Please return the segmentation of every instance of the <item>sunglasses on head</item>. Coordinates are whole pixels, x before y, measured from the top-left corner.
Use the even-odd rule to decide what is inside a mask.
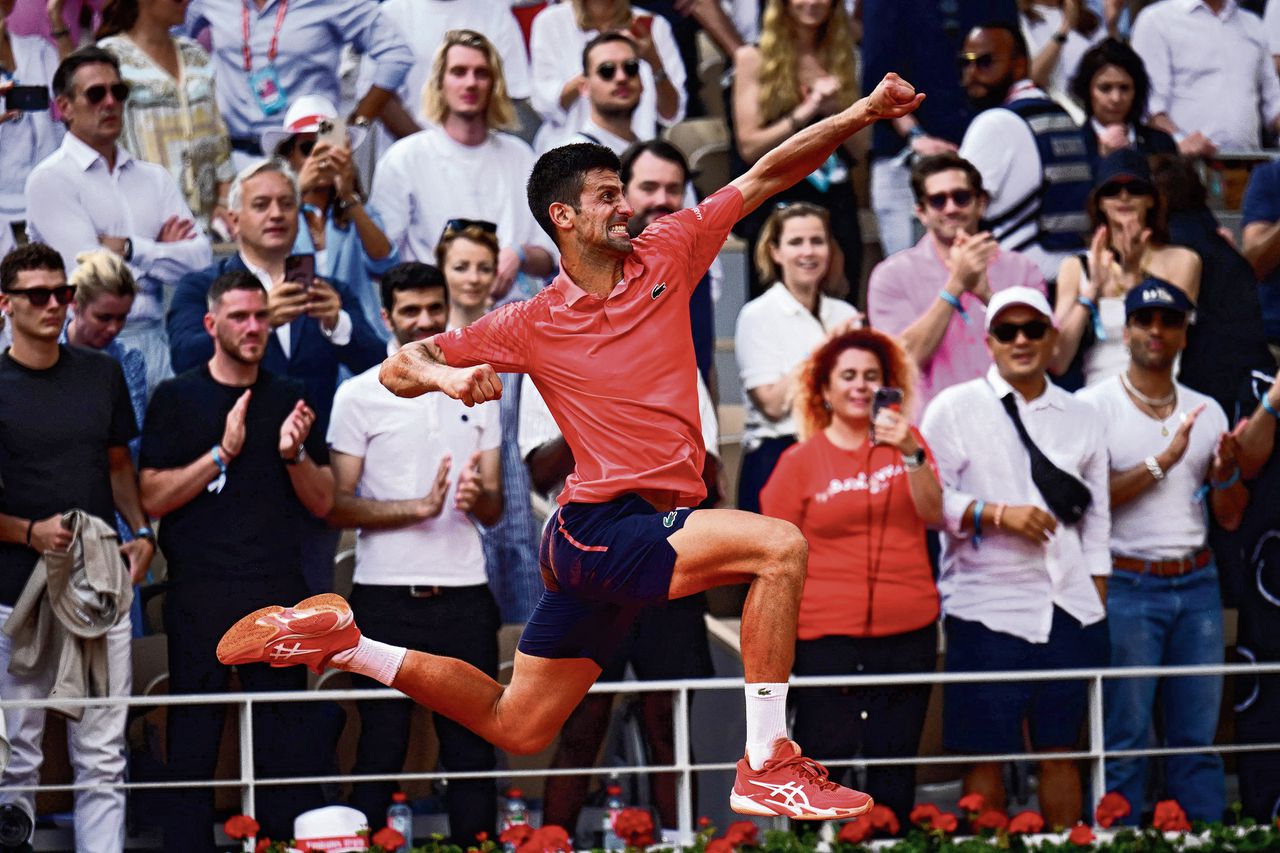
[[[1043,339],[1050,327],[1048,322],[1041,319],[1036,319],[1019,324],[1010,322],[998,323],[992,326],[990,333],[999,343],[1008,344],[1014,342],[1020,331],[1028,341],[1037,341]]]
[[[606,81],[612,81],[620,69],[625,78],[635,78],[639,73],[639,60],[631,59],[619,63],[611,62],[604,62],[597,66],[596,73],[599,78]]]
[[[38,287],[18,289],[6,289],[4,292],[13,296],[25,296],[31,305],[38,307],[42,307],[48,304],[50,297],[54,299],[58,305],[68,305],[73,299],[77,288],[73,285],[62,285],[54,287]]]
[[[460,45],[484,51],[488,43],[483,35],[473,30],[464,29],[449,30],[445,35],[445,41],[448,46]]]
[[[1119,196],[1122,191],[1126,191],[1131,195],[1140,195],[1149,196],[1154,195],[1154,189],[1144,181],[1113,181],[1105,184],[1097,189],[1096,193],[1099,198],[1113,198]]]
[[[937,211],[941,211],[945,209],[948,199],[960,208],[967,208],[972,204],[975,198],[975,193],[971,190],[954,190],[954,191],[931,194],[925,196],[925,200],[929,207]]]
[[[447,221],[443,231],[444,234],[461,232],[469,228],[476,228],[484,232],[491,234],[496,234],[497,230],[497,225],[492,222],[484,220],[477,220],[461,218],[455,218]]]
[[[129,85],[123,82],[118,82],[109,86],[102,84],[97,84],[86,88],[83,93],[89,103],[95,105],[103,101],[109,92],[117,103],[123,103],[128,99],[130,91]]]
[[[995,59],[994,54],[990,53],[962,53],[957,56],[957,64],[961,71],[965,70],[971,64],[975,66],[979,70],[983,71],[988,70],[993,66]]]
[[[1173,309],[1148,307],[1138,309],[1129,316],[1129,322],[1135,325],[1146,328],[1153,325],[1158,315],[1164,328],[1179,329],[1184,328],[1188,321],[1188,314]]]

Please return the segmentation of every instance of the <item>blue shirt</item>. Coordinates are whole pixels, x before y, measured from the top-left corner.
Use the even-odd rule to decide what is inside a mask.
[[[1252,171],[1245,194],[1242,212],[1242,228],[1258,221],[1267,224],[1280,222],[1280,161],[1273,161],[1258,166]],[[1268,341],[1280,343],[1280,267],[1258,282],[1258,296],[1262,311],[1264,328]]]
[[[397,91],[415,60],[409,47],[381,14],[377,3],[366,0],[289,0],[278,38],[278,52],[273,64],[267,58],[281,0],[268,0],[261,10],[246,0],[194,0],[189,8],[185,33],[194,36],[207,26],[211,31],[219,108],[232,138],[248,138],[256,142],[263,131],[281,126],[284,110],[265,116],[252,91],[244,65],[243,10],[249,8],[249,45],[253,73],[274,65],[280,85],[290,103],[305,94],[323,95],[334,105],[341,104],[339,70],[341,48],[349,43],[375,64],[372,86]]]

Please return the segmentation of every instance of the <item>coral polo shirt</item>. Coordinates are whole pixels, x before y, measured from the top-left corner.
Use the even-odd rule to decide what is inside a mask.
[[[634,250],[625,260],[622,279],[605,298],[585,293],[562,270],[550,285],[529,301],[507,304],[471,325],[434,337],[449,366],[464,367],[487,363],[499,372],[529,373],[574,453],[575,465],[558,502],[603,503],[633,492],[662,511],[696,505],[706,497],[701,472],[704,461],[689,314],[689,298],[740,216],[744,198],[730,185],[695,206],[655,220],[632,244]]]

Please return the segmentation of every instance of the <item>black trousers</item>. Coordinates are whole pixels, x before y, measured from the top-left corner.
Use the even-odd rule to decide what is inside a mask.
[[[744,511],[760,513],[760,493],[768,481],[783,452],[797,441],[794,435],[764,439],[756,449],[744,453],[742,458],[737,501],[737,508]]]
[[[415,598],[408,587],[356,584],[351,595],[352,608],[360,617],[361,631],[371,639],[416,650],[463,660],[494,678],[497,674],[499,611],[487,585],[439,588],[439,594]],[[371,700],[358,703],[362,725],[353,774],[393,774],[403,771],[409,739],[413,703],[407,700]],[[496,783],[492,779],[451,781],[447,787],[446,803],[453,842],[465,848],[475,845],[475,835],[482,831],[496,838]],[[496,756],[492,745],[465,727],[439,714],[432,719],[440,746],[440,763],[448,772],[495,770]],[[365,813],[372,828],[384,825],[386,811],[398,786],[395,781],[354,784],[350,804]],[[364,688],[381,686],[371,679],[353,676],[353,687]]]
[[[931,688],[927,683],[886,687],[831,687],[796,689],[791,694],[796,712],[795,737],[811,755],[818,758],[887,758],[916,756]],[[933,672],[937,665],[936,626],[932,624],[904,634],[866,638],[833,636],[797,641],[794,673],[798,676]],[[916,767],[886,765],[867,768],[866,790],[877,802],[894,810],[904,830],[910,828],[908,817],[914,803]],[[832,769],[832,780],[839,781],[848,768]]]
[[[218,663],[214,650],[224,631],[247,613],[269,604],[292,603],[307,595],[301,576],[296,570],[289,579],[258,583],[230,582],[176,582],[165,595],[164,620],[168,639],[170,694],[217,693],[229,690],[231,668]],[[333,760],[333,743],[324,743],[323,732],[329,727],[317,724],[320,710],[312,703],[282,703],[254,706],[255,776],[265,778],[322,774]],[[211,779],[214,774],[228,705],[171,707],[167,719],[168,770],[171,781]],[[176,789],[162,815],[166,850],[214,851],[214,796],[212,788]],[[291,838],[296,814],[325,804],[320,786],[264,786],[256,789],[257,815],[263,833],[274,839]],[[272,668],[263,663],[237,667],[241,684],[245,692],[306,690],[305,667]]]

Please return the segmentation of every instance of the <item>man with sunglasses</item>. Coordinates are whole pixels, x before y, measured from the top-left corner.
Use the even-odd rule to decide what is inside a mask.
[[[562,140],[549,139],[540,154],[557,145],[579,142],[591,142],[604,145],[620,155],[630,145],[639,140],[632,127],[632,118],[638,105],[643,85],[640,75],[640,60],[634,41],[622,32],[607,31],[592,38],[584,48],[580,95],[589,106],[590,111],[584,125]]]
[[[1224,656],[1223,617],[1216,562],[1208,546],[1209,512],[1225,530],[1236,530],[1249,500],[1236,459],[1238,440],[1229,430],[1226,414],[1215,400],[1174,381],[1175,362],[1185,346],[1194,305],[1180,289],[1159,279],[1149,278],[1126,295],[1124,341],[1131,357],[1127,369],[1116,377],[1081,391],[1078,396],[1093,406],[1104,429],[1110,459],[1111,545],[1113,571],[1109,585],[1111,663],[1116,666],[1222,664]],[[1218,676],[1118,679],[1104,685],[1107,751],[1147,747],[1157,688],[1164,699],[1163,745],[1181,747],[1210,746],[1214,742],[1224,679]],[[1213,753],[1168,756],[1165,760],[1165,795],[1181,802],[1192,820],[1220,821],[1226,805],[1222,759]],[[1106,790],[1121,792],[1134,807],[1128,821],[1136,826],[1143,809],[1146,778],[1145,758],[1108,759]]]
[[[61,256],[47,245],[35,243],[11,251],[0,262],[0,307],[12,325],[13,344],[0,357],[0,573],[0,623],[7,619],[43,553],[68,549],[73,534],[62,525],[62,513],[78,508],[114,526],[116,510],[136,533],[134,540],[120,546],[121,566],[137,582],[144,578],[155,551],[155,541],[139,499],[137,478],[128,445],[138,431],[120,363],[104,353],[58,344],[75,288],[67,284]],[[125,839],[125,792],[117,786],[125,782],[125,705],[85,709],[81,719],[67,722],[69,749],[76,783],[87,787],[75,795],[76,850],[119,853]],[[0,781],[0,802],[16,803],[34,817],[35,794],[12,789],[39,783],[45,709],[8,708],[3,712],[12,753]],[[13,640],[0,632],[0,697],[11,700],[47,698],[55,684],[56,659],[49,659],[46,671],[27,676],[9,672]],[[108,696],[129,696],[131,688],[131,621],[125,611],[105,635]]]
[[[1091,408],[1048,380],[1046,372],[1057,338],[1049,303],[1041,291],[1016,285],[993,295],[986,310],[987,345],[994,363],[984,376],[942,391],[931,404],[920,427],[931,447],[944,483],[944,526],[938,584],[947,633],[945,670],[981,672],[1105,667],[1108,662],[1104,599],[1110,564],[1106,450],[1102,428]],[[1023,753],[1025,726],[1035,752],[1063,752],[1075,748],[1086,709],[1086,686],[1076,681],[951,684],[945,688],[944,746],[962,754]],[[1048,758],[1039,762],[1039,794],[1042,814],[1050,827],[1073,826],[1082,816],[1080,775],[1075,762]],[[1002,764],[980,761],[965,773],[964,791],[981,793],[991,809],[1006,807]],[[1070,521],[1051,486],[1069,478],[1090,497]]]
[[[973,165],[952,152],[917,159],[911,171],[911,185],[916,204],[915,212],[926,233],[916,246],[888,257],[872,270],[868,286],[868,313],[874,327],[899,337],[920,368],[917,418],[926,410],[928,402],[942,389],[982,376],[992,363],[982,333],[986,319],[986,306],[994,293],[1019,284],[1044,292],[1044,279],[1036,265],[1019,252],[1001,251],[992,234],[980,228],[987,201],[981,175]]]
[[[164,287],[174,285],[183,275],[205,267],[212,261],[211,244],[196,222],[178,185],[164,167],[134,158],[118,141],[123,129],[122,116],[129,93],[115,57],[97,47],[80,48],[61,62],[53,78],[57,107],[68,129],[58,150],[35,167],[27,181],[28,227],[31,238],[53,246],[70,269],[79,253],[104,247],[125,258],[137,283],[137,295],[128,320],[118,339],[123,347],[141,350],[146,360],[148,392],[171,373],[164,323]]]
[[[990,196],[985,222],[1002,248],[1023,252],[1040,267],[1046,281],[1055,281],[1061,261],[1084,248],[1084,232],[1090,227],[1084,204],[1091,188],[1091,167],[1082,132],[1069,115],[1030,80],[1030,61],[1026,41],[1016,23],[994,22],[975,27],[968,35],[958,59],[960,78],[976,115],[966,131],[958,153],[978,169]]]

